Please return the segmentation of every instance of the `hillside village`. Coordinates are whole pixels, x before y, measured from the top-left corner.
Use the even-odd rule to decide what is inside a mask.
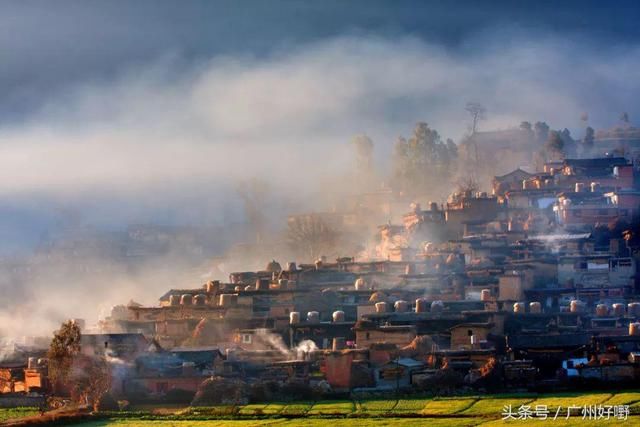
[[[441,202],[422,201],[387,189],[359,194],[359,211],[291,215],[289,224],[320,219],[337,233],[353,233],[365,223],[404,208],[398,222],[380,222],[375,228],[375,237],[353,252],[332,257],[321,253],[313,260],[265,259],[262,270],[233,272],[224,280],[209,280],[197,287],[179,286],[160,295],[157,306],[144,306],[134,302],[116,306],[96,327],[75,319],[81,331],[81,353],[88,356],[103,355],[118,366],[112,371],[111,394],[124,399],[158,399],[185,394],[192,397],[212,377],[248,387],[247,400],[259,399],[257,390],[268,386],[286,393],[389,393],[427,391],[449,393],[470,388],[484,390],[563,389],[587,384],[624,386],[640,379],[640,178],[640,132],[630,126],[595,133],[594,140],[533,164],[530,152],[506,153],[508,148],[499,137],[477,134],[503,148],[492,150],[485,141],[483,157],[492,153],[513,163],[499,166],[510,171],[492,178],[488,190],[460,187]],[[48,381],[46,350],[23,349],[0,366],[3,393],[35,395],[61,391]],[[527,156],[531,168],[520,168]]]

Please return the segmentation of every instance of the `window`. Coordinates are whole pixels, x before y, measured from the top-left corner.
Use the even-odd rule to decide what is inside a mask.
[[[588,265],[586,261],[579,261],[574,264],[574,269],[578,270],[582,270],[587,269]]]
[[[368,341],[370,338],[370,333],[368,332],[367,331],[365,336]]]
[[[242,334],[242,343],[247,344],[251,344],[252,340],[252,338],[251,334]]]

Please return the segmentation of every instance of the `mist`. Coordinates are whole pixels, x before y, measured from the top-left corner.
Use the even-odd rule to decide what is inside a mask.
[[[479,101],[487,107],[487,120],[480,123],[480,130],[514,128],[522,121],[546,121],[553,128],[570,128],[574,137],[582,137],[581,113],[588,112],[590,127],[611,127],[622,111],[628,111],[633,122],[639,113],[636,100],[640,83],[635,77],[640,64],[640,46],[627,44],[601,50],[577,36],[559,38],[532,33],[502,31],[482,34],[455,50],[411,36],[391,37],[347,36],[291,45],[261,55],[225,53],[207,58],[190,59],[168,51],[141,64],[120,69],[113,77],[75,82],[53,96],[43,95],[37,108],[22,120],[4,124],[0,129],[0,208],[13,214],[0,217],[1,252],[8,256],[19,252],[28,257],[44,232],[69,227],[88,226],[117,231],[132,223],[226,226],[243,222],[242,204],[233,188],[241,181],[255,177],[269,183],[270,189],[264,208],[273,227],[285,227],[285,214],[324,207],[322,193],[349,191],[343,180],[354,163],[350,138],[364,132],[374,140],[377,169],[384,175],[395,138],[409,134],[417,121],[426,121],[442,135],[458,141],[468,130],[469,119],[464,109],[466,101]],[[40,271],[27,282],[7,278],[1,285],[5,298],[0,313],[4,335],[48,333],[66,318],[81,317],[93,322],[101,309],[136,298],[150,304],[170,287],[198,287],[207,267],[194,271],[189,261],[176,257],[132,271],[118,267],[91,278],[64,269]],[[184,273],[186,267],[195,276],[191,282]],[[169,271],[175,266],[175,274],[157,274]]]

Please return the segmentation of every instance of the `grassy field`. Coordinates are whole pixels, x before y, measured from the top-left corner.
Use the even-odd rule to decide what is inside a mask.
[[[597,426],[607,425],[607,422],[582,420],[581,418],[574,418],[569,420],[545,421],[532,420],[504,422],[500,420],[489,420],[473,418],[387,418],[363,418],[337,419],[305,418],[302,419],[237,420],[197,421],[181,421],[123,420],[96,421],[81,424],[82,427],[118,427],[122,426],[135,427],[185,427],[189,426],[202,427],[206,426],[227,427],[268,427],[294,427],[298,426],[315,427],[321,427],[329,425],[333,427],[384,427],[388,426],[411,427],[472,427],[479,426],[484,427],[524,425],[529,426],[559,426],[564,427]],[[627,421],[626,426],[639,425],[631,421]],[[612,425],[617,425],[615,421],[610,421]]]
[[[11,419],[16,419],[34,415],[38,414],[39,412],[38,408],[28,407],[18,407],[16,408],[0,408],[0,422],[4,422]]]
[[[563,393],[539,395],[532,394],[510,395],[485,395],[445,398],[376,399],[331,401],[254,404],[236,407],[232,406],[202,407],[158,407],[136,408],[137,412],[123,412],[108,414],[108,418],[75,424],[83,427],[118,426],[179,427],[213,425],[221,427],[266,426],[280,427],[299,426],[311,427],[329,425],[333,426],[423,426],[427,424],[431,427],[458,426],[466,427],[477,426],[486,427],[525,424],[529,426],[588,426],[618,424],[625,421],[612,418],[608,421],[583,419],[579,409],[573,409],[571,418],[566,419],[566,408],[571,406],[575,408],[587,405],[630,405],[632,415],[624,424],[631,425],[640,425],[640,391],[626,391],[618,393]],[[502,421],[504,408],[510,406],[515,414],[523,404],[535,411],[536,406],[544,405],[549,411],[548,420],[536,419]],[[558,406],[563,408],[556,420],[552,419]]]

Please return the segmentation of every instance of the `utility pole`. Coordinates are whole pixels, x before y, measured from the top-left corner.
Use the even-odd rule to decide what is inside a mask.
[[[399,391],[400,373],[400,367],[399,360],[400,356],[398,355],[396,359],[396,400],[399,399]]]

